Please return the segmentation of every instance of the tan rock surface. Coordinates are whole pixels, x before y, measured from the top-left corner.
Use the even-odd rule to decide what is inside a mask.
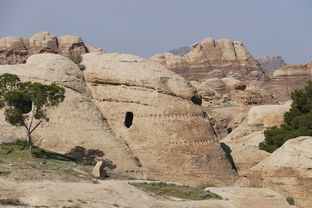
[[[51,35],[47,32],[40,32],[34,35],[30,39],[11,36],[2,38],[0,40],[0,64],[12,64],[25,63],[27,58],[33,54],[46,53],[53,53],[62,55],[67,56],[74,54],[83,54],[88,52],[88,49],[85,45],[81,38],[77,36],[67,35],[58,37]],[[90,47],[90,50],[94,51],[99,49],[97,49]]]
[[[301,89],[305,86],[307,85],[307,81],[312,79],[312,61],[307,64],[289,65],[277,69],[273,72],[273,76],[271,81],[269,82],[265,82],[262,84],[262,88],[263,88],[270,92],[274,95],[274,100],[279,101],[285,101],[289,99],[290,99],[291,92],[297,89]]]
[[[115,207],[142,208],[195,208],[247,208],[252,207],[256,208],[262,205],[266,205],[271,208],[288,208],[285,198],[275,192],[268,189],[252,188],[214,188],[212,189],[224,197],[224,200],[205,200],[195,201],[187,200],[156,198],[128,184],[128,181],[117,181],[113,180],[101,181],[100,184],[82,183],[65,183],[46,181],[24,182],[17,184],[11,181],[0,180],[1,189],[0,194],[3,198],[16,198],[30,206],[47,206],[53,208],[62,206],[73,207],[77,206],[83,208],[111,208]]]
[[[24,81],[34,81],[49,84],[55,82],[66,88],[65,100],[59,106],[48,111],[48,116],[51,120],[47,123],[43,123],[33,134],[35,144],[47,149],[63,153],[69,152],[73,148],[77,146],[82,146],[88,149],[98,149],[104,152],[104,158],[110,160],[117,165],[116,171],[138,170],[134,162],[132,154],[124,140],[114,134],[108,124],[105,118],[91,99],[87,89],[84,83],[82,74],[78,67],[67,58],[59,55],[51,54],[41,54],[33,56],[28,59],[26,64],[16,65],[0,65],[0,73],[11,73],[16,74]],[[3,109],[0,115],[0,141],[6,141],[18,138],[23,139],[25,134],[23,129],[12,127],[4,121]]]
[[[156,63],[150,62],[136,56],[121,54],[108,53],[104,54],[84,54],[82,63],[87,67],[84,71],[85,79],[95,101],[112,128],[117,134],[126,140],[134,155],[138,157],[142,165],[142,169],[147,177],[168,181],[177,181],[196,184],[210,181],[216,184],[222,184],[231,183],[234,177],[231,167],[216,139],[208,117],[201,107],[192,102],[192,98],[196,96],[195,90],[186,80]]]
[[[264,140],[263,132],[266,128],[277,125],[278,126],[283,123],[283,116],[285,112],[289,110],[290,106],[290,102],[283,105],[266,105],[251,107],[246,118],[243,122],[221,141],[222,142],[229,146],[231,150],[231,154],[233,158],[236,165],[241,172],[248,169],[256,164],[266,158],[269,154],[263,151],[258,148],[259,143]]]
[[[202,42],[193,44],[190,52],[182,56],[176,55],[170,53],[158,54],[150,58],[150,60],[161,64],[167,68],[179,74],[189,80],[201,80],[209,78],[221,78],[227,76],[231,76],[240,80],[256,80],[265,78],[264,72],[258,62],[253,58],[240,41],[220,40],[214,40],[211,38],[205,38]]]
[[[245,179],[237,182],[237,185],[246,186],[253,186],[270,188],[284,195],[284,196],[293,197],[297,206],[307,208],[312,206],[312,193],[311,189],[312,185],[312,137],[300,137],[288,140],[284,145],[271,154],[271,155],[249,170],[246,174],[247,180]]]
[[[206,190],[210,191],[217,194],[223,198],[228,200],[232,203],[234,207],[245,208],[276,208],[280,207],[287,208],[294,208],[294,206],[290,206],[287,202],[283,196],[269,189],[259,188],[248,188],[226,187],[218,188],[214,187],[210,187],[205,189]]]

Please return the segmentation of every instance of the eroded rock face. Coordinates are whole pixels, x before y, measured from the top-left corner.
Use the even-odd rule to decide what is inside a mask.
[[[274,71],[274,70],[287,65],[285,61],[283,60],[281,56],[264,56],[262,57],[257,57],[256,59],[260,64],[263,69],[263,70],[268,71]]]
[[[239,171],[243,171],[247,170],[258,163],[264,159],[269,155],[266,151],[259,150],[258,144],[264,140],[263,131],[267,128],[274,126],[280,126],[283,122],[283,116],[285,112],[289,110],[290,106],[290,102],[282,105],[265,105],[252,107],[249,111],[245,120],[227,136],[220,141],[230,147],[232,157]]]
[[[182,56],[177,55],[170,53],[158,54],[150,58],[150,60],[161,64],[167,68],[179,74],[189,80],[201,80],[211,78],[233,77],[240,80],[261,80],[265,78],[264,73],[259,63],[253,58],[240,41],[220,40],[215,40],[211,38],[205,38],[202,42],[194,44],[189,52]]]
[[[84,54],[82,63],[87,67],[84,71],[85,79],[95,101],[100,110],[108,120],[109,124],[116,133],[127,141],[133,154],[139,159],[146,177],[168,181],[178,181],[190,184],[198,184],[204,182],[210,182],[216,184],[230,184],[234,177],[232,168],[224,153],[221,149],[214,134],[208,116],[199,105],[192,102],[197,95],[195,89],[183,78],[156,63],[147,61],[136,56],[112,53],[104,54]]]
[[[31,81],[49,84],[55,82],[64,87],[66,91],[64,102],[55,108],[50,109],[48,112],[49,122],[45,122],[36,129],[33,133],[34,144],[43,148],[61,153],[67,153],[77,146],[81,146],[88,150],[101,150],[104,154],[103,158],[113,162],[116,166],[116,170],[121,172],[132,171],[138,171],[138,167],[136,166],[129,148],[123,139],[115,135],[109,126],[106,119],[101,113],[97,106],[93,102],[91,98],[90,93],[83,81],[83,75],[77,65],[64,56],[53,54],[40,54],[31,56],[28,60],[26,64],[14,65],[0,65],[0,74],[5,73],[10,73],[18,75],[22,81]],[[0,142],[18,139],[25,139],[25,134],[24,129],[10,126],[4,119],[3,109],[0,112]]]
[[[296,90],[297,89],[301,89],[305,86],[307,85],[307,81],[312,79],[312,61],[307,64],[289,65],[280,68],[274,71],[273,74],[272,80],[270,82],[264,83],[263,88],[270,92],[274,95],[274,100],[279,101],[284,101],[289,99],[292,91]]]
[[[225,104],[223,103],[246,105],[256,105],[267,104],[273,102],[272,100],[273,96],[265,90],[260,88],[261,87],[255,86],[253,82],[248,83],[242,82],[233,78],[227,77],[222,79],[216,78],[212,78],[206,79],[201,82],[195,81],[191,81],[192,85],[195,87],[202,99],[202,106],[207,107],[207,106]]]
[[[0,64],[14,64],[25,63],[27,58],[31,55],[35,54],[44,53],[51,53],[60,54],[66,56],[77,54],[83,54],[89,52],[89,48],[85,46],[85,45],[81,38],[77,36],[69,35],[58,37],[51,35],[47,32],[41,32],[34,35],[30,39],[11,36],[0,39]],[[94,51],[101,52],[98,48],[90,46],[90,49],[93,53]]]
[[[312,165],[312,137],[299,137],[297,138],[288,140],[283,146],[278,149],[267,158],[249,170],[246,174],[247,179],[242,180],[237,182],[237,185],[263,187],[270,188],[280,193],[285,196],[289,196],[294,198],[297,207],[307,208],[312,206],[312,197],[311,199],[312,191],[311,189],[312,185],[312,173],[311,169]]]

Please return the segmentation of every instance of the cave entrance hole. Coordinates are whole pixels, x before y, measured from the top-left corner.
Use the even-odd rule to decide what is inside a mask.
[[[125,127],[130,128],[133,122],[133,118],[134,116],[132,112],[126,112],[125,119],[124,123]]]

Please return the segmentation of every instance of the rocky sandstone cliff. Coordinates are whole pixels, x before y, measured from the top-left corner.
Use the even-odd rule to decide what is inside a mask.
[[[215,40],[211,38],[205,38],[202,42],[193,44],[190,52],[189,52],[182,56],[171,54],[173,53],[157,54],[150,58],[150,60],[161,64],[167,68],[179,74],[189,80],[201,80],[209,78],[214,78],[233,77],[240,80],[260,80],[265,78],[264,73],[259,63],[253,58],[240,41],[220,40]]]
[[[0,64],[12,64],[25,63],[28,57],[34,54],[45,53],[49,53],[60,54],[66,56],[77,54],[83,54],[89,52],[95,52],[103,50],[93,46],[86,46],[82,40],[79,36],[67,35],[62,36],[58,37],[51,35],[47,32],[41,32],[34,35],[30,39],[13,36],[5,37],[0,39]]]
[[[278,69],[273,72],[273,76],[270,82],[267,82],[263,83],[262,88],[266,90],[274,95],[273,99],[277,101],[284,101],[289,99],[292,91],[293,91],[297,89],[301,89],[305,86],[307,85],[307,81],[312,79],[312,61],[310,61],[310,62],[306,64],[290,65],[285,66]]]
[[[98,149],[105,154],[103,158],[112,162],[120,172],[140,174],[143,170],[144,177],[170,181],[178,181],[191,184],[199,184],[205,182],[224,185],[232,184],[236,179],[236,175],[219,144],[207,114],[202,109],[195,89],[183,78],[160,65],[132,55],[109,53],[88,53],[83,56],[83,63],[86,67],[83,73],[78,66],[66,57],[54,54],[37,54],[28,58],[26,64],[0,66],[0,73],[10,73],[17,74],[24,81],[35,81],[45,83],[55,82],[66,89],[66,100],[56,108],[50,110],[48,115],[51,121],[41,126],[33,135],[35,144],[43,148],[63,153],[67,153],[77,146],[81,146],[87,149]],[[0,121],[1,141],[25,137],[21,128],[12,127],[4,121],[4,116],[2,112]]]
[[[111,161],[116,165],[116,170],[122,172],[139,172],[139,168],[135,164],[134,158],[124,140],[116,135],[109,126],[106,119],[92,100],[91,95],[84,82],[82,72],[77,65],[64,56],[53,54],[38,54],[30,57],[25,64],[13,65],[0,65],[0,74],[5,73],[11,73],[16,74],[24,81],[33,81],[47,84],[56,83],[64,87],[66,91],[64,102],[57,107],[49,110],[48,115],[50,121],[41,125],[33,134],[34,144],[46,149],[62,153],[67,153],[77,146],[82,146],[88,150],[97,149],[104,153],[103,159]],[[23,129],[19,127],[13,127],[6,122],[5,123],[3,110],[0,110],[0,142],[25,138],[25,133]]]
[[[260,64],[263,69],[263,70],[268,71],[273,71],[279,68],[287,65],[285,61],[283,60],[281,56],[264,56],[262,57],[257,57],[256,59]]]
[[[178,181],[191,184],[199,184],[205,182],[210,182],[216,184],[229,184],[235,177],[231,166],[220,146],[215,135],[208,116],[196,102],[193,98],[197,96],[194,88],[183,78],[160,65],[132,55],[112,53],[98,54],[83,54],[83,63],[86,67],[84,73],[86,82],[91,92],[95,102],[103,114],[108,120],[109,124],[116,133],[126,140],[132,152],[141,162],[143,171],[146,177],[169,181]]]

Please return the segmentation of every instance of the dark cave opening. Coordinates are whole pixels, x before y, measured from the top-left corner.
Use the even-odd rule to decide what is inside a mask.
[[[133,122],[133,118],[134,116],[132,112],[126,112],[125,119],[124,123],[125,127],[130,128]]]

